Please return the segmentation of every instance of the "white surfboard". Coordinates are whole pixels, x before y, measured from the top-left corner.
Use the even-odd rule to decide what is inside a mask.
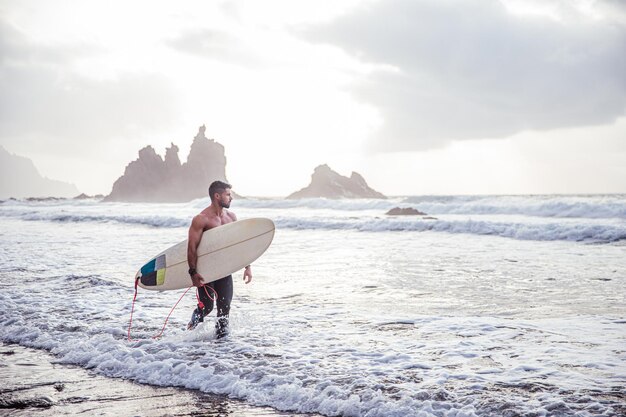
[[[203,276],[205,283],[211,282],[229,275],[252,263],[264,253],[271,243],[275,232],[275,226],[272,220],[264,218],[252,218],[234,222],[205,231],[202,236],[197,252],[198,258],[196,269]],[[137,272],[135,279],[139,278],[138,286],[146,289],[162,291],[186,288],[193,284],[188,273],[187,252],[188,241],[186,240],[163,251],[150,260]]]

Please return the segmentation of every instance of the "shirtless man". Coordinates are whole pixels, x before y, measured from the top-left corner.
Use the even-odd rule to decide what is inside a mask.
[[[238,220],[236,215],[228,209],[232,200],[231,185],[221,181],[214,181],[209,188],[209,194],[211,198],[211,205],[193,218],[188,235],[188,252],[187,256],[189,268],[189,274],[193,283],[197,288],[199,300],[198,307],[194,310],[191,320],[188,325],[189,330],[194,329],[213,309],[213,298],[217,298],[217,311],[216,334],[219,339],[227,334],[228,318],[233,292],[233,286],[232,275],[220,279],[204,285],[204,278],[196,271],[197,261],[197,249],[204,231]],[[243,279],[247,285],[252,279],[251,267],[247,266],[244,271]]]

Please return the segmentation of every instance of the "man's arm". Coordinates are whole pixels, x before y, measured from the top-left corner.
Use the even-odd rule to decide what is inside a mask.
[[[244,272],[243,279],[246,284],[248,284],[252,279],[252,273],[251,266],[249,265],[245,267]],[[237,221],[237,218],[234,212],[228,212],[231,217],[233,221]]]
[[[195,271],[197,264],[197,249],[201,239],[204,228],[203,219],[198,215],[193,218],[188,234],[188,239],[187,258],[192,282],[194,286],[199,287],[203,285],[204,281],[203,277]]]

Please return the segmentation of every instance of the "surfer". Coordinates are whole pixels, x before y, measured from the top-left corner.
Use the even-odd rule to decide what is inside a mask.
[[[197,249],[204,231],[238,220],[234,212],[228,210],[232,200],[231,185],[221,181],[214,181],[209,188],[209,195],[211,199],[211,204],[193,218],[188,235],[188,246],[187,257],[189,268],[189,274],[193,283],[197,288],[199,302],[188,325],[189,330],[193,329],[212,311],[215,297],[217,310],[216,332],[217,338],[224,337],[227,333],[229,311],[233,293],[233,286],[232,275],[227,276],[210,283],[204,284],[204,278],[196,270],[198,256]],[[253,278],[250,265],[245,267],[243,277],[244,281],[247,285]]]

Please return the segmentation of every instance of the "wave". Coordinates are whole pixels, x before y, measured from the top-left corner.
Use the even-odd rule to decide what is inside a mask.
[[[401,204],[403,198],[390,199],[386,200],[380,199],[341,199],[309,198],[292,200],[275,198],[277,199],[247,199],[237,200],[233,204],[238,207],[249,208],[288,209],[302,208],[313,209],[323,209],[345,211],[388,210]]]
[[[433,215],[451,214],[468,215],[517,215],[537,217],[556,218],[626,219],[626,195],[579,195],[511,196],[418,196],[396,197],[384,200],[380,199],[336,199],[314,198],[291,200],[279,198],[243,198],[234,201],[233,208],[254,209],[295,209],[330,210],[348,212],[369,211],[384,212],[395,207],[412,207]],[[174,210],[182,208],[192,210],[204,208],[211,203],[207,197],[184,203],[104,203],[93,200],[72,200],[38,201],[8,200],[0,203],[0,207],[19,209],[50,207],[75,207],[83,209],[91,207],[131,208],[142,207],[149,209],[164,207]]]
[[[364,216],[347,218],[321,218],[277,217],[273,219],[278,229],[311,230],[348,230],[368,232],[444,232],[458,234],[490,235],[525,240],[554,241],[558,240],[607,243],[626,239],[626,225],[571,222],[530,223],[477,220],[470,219],[462,220],[444,220],[417,218],[374,218]],[[97,215],[42,213],[22,213],[13,217],[29,221],[45,221],[65,223],[78,223],[85,222],[130,224],[162,228],[174,228],[187,227],[190,219],[180,217],[148,215]]]
[[[517,215],[553,218],[611,218],[626,219],[626,195],[595,195],[591,196],[428,196],[396,197],[385,200],[377,199],[335,199],[313,198],[295,200],[277,199],[249,199],[237,200],[234,204],[238,207],[272,209],[321,209],[343,211],[375,211],[384,212],[395,207],[412,207],[432,215],[450,214],[471,215]],[[196,200],[204,204],[209,200]]]
[[[295,365],[296,371],[272,368],[272,362],[262,357],[254,347],[234,346],[245,354],[234,364],[227,360],[230,353],[219,350],[220,355],[192,356],[183,353],[189,350],[189,345],[199,351],[207,347],[197,343],[172,339],[155,342],[149,341],[128,346],[111,335],[117,330],[112,328],[106,333],[85,338],[84,331],[74,331],[66,326],[57,326],[57,330],[65,330],[65,334],[51,334],[31,326],[24,326],[17,317],[4,323],[0,331],[0,337],[2,341],[32,348],[48,350],[57,357],[57,363],[81,366],[108,377],[125,379],[154,386],[185,388],[240,399],[261,407],[270,406],[278,410],[309,414],[313,413],[331,416],[408,416],[442,417],[446,415],[476,415],[478,404],[467,405],[455,399],[455,395],[441,390],[430,392],[423,390],[412,396],[405,394],[400,398],[395,398],[389,393],[383,392],[390,383],[374,385],[367,377],[344,376],[342,380],[315,378],[306,359]],[[254,361],[245,356],[257,357]]]
[[[557,240],[595,242],[613,242],[626,239],[626,197],[616,196],[581,196],[497,197],[456,196],[452,197],[411,197],[392,200],[338,200],[316,199],[291,200],[275,199],[256,199],[242,200],[240,207],[245,217],[265,216],[274,220],[278,228],[304,230],[350,230],[374,232],[440,232],[498,236],[524,240]],[[162,228],[176,228],[187,227],[198,206],[203,206],[208,202],[202,199],[182,204],[145,205],[126,203],[68,202],[63,205],[45,205],[11,201],[9,205],[0,205],[0,216],[30,221],[45,221],[57,223],[114,223]],[[433,220],[421,217],[389,217],[383,215],[385,209],[397,205],[418,207],[422,211],[437,216],[440,220]]]
[[[626,225],[589,224],[571,223],[513,223],[467,220],[392,219],[358,219],[336,220],[285,218],[279,218],[274,220],[278,228],[305,230],[309,229],[314,230],[322,229],[327,230],[354,230],[368,232],[444,232],[458,234],[490,235],[523,240],[554,241],[560,240],[584,242],[608,243],[626,239]]]
[[[63,223],[81,223],[85,222],[102,223],[115,223],[141,225],[147,226],[169,228],[188,227],[191,219],[168,216],[150,215],[117,215],[95,214],[79,214],[77,213],[71,214],[48,212],[4,212],[6,217],[14,217],[28,221],[45,221]]]
[[[403,200],[403,204],[413,205],[422,211],[432,214],[490,214],[519,215],[539,217],[574,218],[613,218],[626,219],[626,195],[608,195],[606,196],[487,196],[483,197],[475,196],[425,197],[409,197]]]

